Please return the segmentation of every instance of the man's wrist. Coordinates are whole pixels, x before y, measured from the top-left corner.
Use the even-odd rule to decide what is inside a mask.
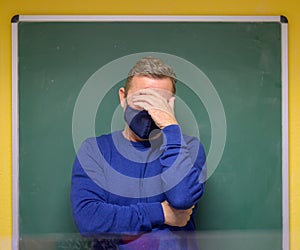
[[[161,130],[162,131],[164,139],[164,145],[176,145],[181,146],[185,143],[183,139],[182,132],[179,124],[174,124],[167,126]]]
[[[164,214],[163,208],[160,202],[152,202],[154,203],[149,203],[143,204],[144,208],[148,215],[149,220],[150,220],[152,225],[159,225],[164,224],[165,219]]]
[[[161,131],[162,130],[167,127],[170,126],[174,125],[178,125],[180,124],[176,121],[178,120],[172,120],[174,121],[170,121],[166,123],[165,123],[163,127],[161,127]]]

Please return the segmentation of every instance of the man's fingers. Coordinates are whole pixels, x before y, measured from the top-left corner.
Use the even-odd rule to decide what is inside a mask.
[[[152,105],[164,106],[167,105],[172,107],[173,109],[174,107],[174,102],[175,98],[171,92],[159,89],[160,90],[158,90],[147,88],[148,89],[143,89],[136,92],[132,95],[133,100],[139,100],[149,98],[147,101],[151,102]]]
[[[137,101],[132,103],[134,104],[134,105],[141,108],[142,109],[146,110],[147,111],[151,109],[152,105],[146,102],[142,101]]]
[[[146,110],[149,112],[151,110],[153,115],[156,111],[163,111],[161,112],[167,113],[173,115],[173,111],[170,107],[166,107],[164,106],[169,104],[165,103],[167,104],[161,103],[160,104],[158,100],[156,103],[156,100],[148,96],[148,97],[143,98],[139,98],[133,99],[133,103],[134,105]]]
[[[145,105],[148,105],[148,109],[149,109],[151,105],[152,109],[155,109],[160,110],[169,113],[173,113],[174,108],[174,101],[175,99],[173,98],[169,101],[172,101],[168,103],[168,101],[162,98],[158,98],[153,96],[145,95],[139,95],[141,96],[136,96],[132,97],[132,103],[137,106],[139,102],[139,104],[145,103]]]
[[[134,105],[137,102],[144,102],[150,104],[148,105],[157,106],[161,106],[162,104],[161,100],[158,98],[153,96],[147,95],[136,95],[132,97],[132,101]]]

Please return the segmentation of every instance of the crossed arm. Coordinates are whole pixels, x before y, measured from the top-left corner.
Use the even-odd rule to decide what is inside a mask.
[[[104,160],[99,158],[95,152],[99,150],[95,144],[95,139],[85,141],[79,150],[73,166],[73,170],[71,190],[71,198],[73,214],[76,223],[79,230],[83,235],[90,236],[95,234],[110,233],[117,234],[121,233],[136,234],[149,231],[156,227],[163,225],[182,227],[187,224],[193,211],[193,207],[199,200],[203,192],[204,184],[198,181],[205,162],[205,155],[202,147],[197,140],[191,138],[186,150],[181,149],[181,156],[174,166],[169,157],[174,156],[177,160],[175,147],[171,141],[175,133],[180,131],[179,127],[174,125],[163,130],[167,138],[171,138],[168,143],[166,139],[164,154],[160,158],[162,168],[165,168],[166,175],[162,175],[162,181],[165,191],[161,197],[166,197],[156,201],[148,202],[131,202],[123,198],[119,205],[108,202],[108,197],[114,196],[90,178],[88,171],[83,164],[91,168],[95,175],[100,178],[99,182],[106,184],[106,172],[100,167]],[[168,169],[178,172],[179,166],[194,163],[180,182],[173,187],[174,183],[168,181],[176,179],[176,175],[169,176]],[[194,159],[191,158],[189,152],[194,149],[196,155]]]

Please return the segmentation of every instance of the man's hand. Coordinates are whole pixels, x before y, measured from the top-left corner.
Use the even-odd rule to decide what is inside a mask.
[[[165,201],[160,204],[162,205],[165,219],[165,221],[164,223],[171,226],[175,226],[182,227],[186,225],[190,219],[194,206],[189,209],[185,210],[181,210],[173,208],[167,201]]]
[[[174,124],[178,124],[174,114],[174,105],[175,97],[171,95],[171,97],[167,99],[162,95],[153,89],[144,89],[139,91],[132,96],[132,101],[134,105],[139,107],[147,111],[154,121],[159,128],[162,129],[167,126]]]

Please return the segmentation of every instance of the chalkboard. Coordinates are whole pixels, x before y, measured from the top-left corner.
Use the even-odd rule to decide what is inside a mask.
[[[200,201],[197,217],[197,227],[199,240],[203,250],[220,249],[288,249],[288,230],[287,110],[286,30],[288,21],[283,17],[189,17],[63,16],[17,16],[12,19],[13,33],[13,227],[13,249],[76,249],[88,249],[90,243],[79,236],[72,219],[69,196],[72,166],[78,147],[84,137],[108,133],[123,126],[118,97],[118,90],[124,83],[125,75],[136,60],[145,55],[160,57],[173,67],[178,76],[176,113],[185,133],[198,136],[203,144],[208,155],[208,176],[204,198]],[[93,85],[100,79],[98,88]],[[188,113],[194,118],[186,119]],[[89,93],[90,99],[83,97]]]

